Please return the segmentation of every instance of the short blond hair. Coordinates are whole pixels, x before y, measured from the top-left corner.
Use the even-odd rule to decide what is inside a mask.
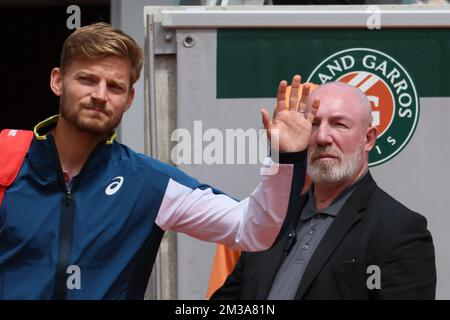
[[[143,63],[143,56],[142,51],[134,39],[119,29],[115,28],[105,22],[100,22],[80,28],[71,34],[65,41],[62,50],[60,62],[60,68],[62,72],[74,59],[82,57],[95,58],[101,58],[107,56],[114,55],[128,59],[131,63],[131,86],[139,79],[141,70]]]

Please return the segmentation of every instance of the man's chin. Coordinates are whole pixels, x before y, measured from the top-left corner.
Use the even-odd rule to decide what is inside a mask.
[[[101,123],[101,121],[92,121],[92,120],[88,122],[84,122],[80,121],[77,126],[79,130],[85,133],[87,133],[91,135],[99,137],[103,137],[108,135],[115,129],[110,126],[106,124]]]
[[[314,184],[322,184],[333,185],[341,183],[345,180],[345,178],[333,172],[321,172],[317,174],[312,176],[311,175],[311,179]]]
[[[327,160],[315,161],[311,166],[308,171],[308,173],[311,177],[313,183],[324,183],[333,184],[337,182],[342,178],[340,172],[341,168],[337,165],[338,161],[332,161],[333,159],[327,157]]]

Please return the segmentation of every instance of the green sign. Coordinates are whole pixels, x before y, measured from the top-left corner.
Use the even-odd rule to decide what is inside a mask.
[[[400,152],[410,139],[416,127],[419,114],[419,101],[414,84],[406,70],[393,58],[379,51],[367,48],[353,48],[338,52],[323,60],[312,72],[306,82],[323,83],[331,81],[342,81],[357,87],[366,94],[371,104],[374,121],[373,125],[378,127],[378,134],[376,144],[370,153],[369,164],[373,166],[385,162]]]
[[[377,143],[370,154],[369,164],[372,166],[380,164],[392,158],[404,148],[412,137],[418,122],[419,114],[419,97],[450,97],[450,30],[366,30],[344,29],[320,30],[283,30],[219,30],[217,50],[217,99],[275,97],[277,85],[281,79],[290,80],[294,74],[301,74],[304,81],[320,84],[331,81],[341,81],[349,83],[365,92],[371,103],[374,124],[378,129]]]

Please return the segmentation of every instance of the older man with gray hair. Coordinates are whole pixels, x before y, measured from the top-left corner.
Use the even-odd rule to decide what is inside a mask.
[[[307,172],[313,182],[309,192],[303,196],[292,196],[288,211],[288,218],[280,235],[272,248],[261,253],[243,253],[233,271],[220,289],[215,292],[212,299],[431,299],[435,299],[436,277],[434,248],[431,235],[427,228],[427,221],[423,216],[408,209],[377,186],[368,169],[369,152],[374,146],[377,136],[377,128],[373,126],[370,104],[366,96],[358,89],[345,83],[331,82],[319,86],[309,97],[308,106],[315,99],[320,99],[320,108],[313,123],[308,152]]]

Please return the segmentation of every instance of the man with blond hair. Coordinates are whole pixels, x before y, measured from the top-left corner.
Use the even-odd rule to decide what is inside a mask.
[[[105,23],[98,23],[78,29],[66,39],[62,50],[60,66],[51,71],[50,88],[60,99],[59,114],[37,124],[25,157],[12,184],[2,191],[0,210],[0,299],[142,299],[164,230],[172,229],[206,241],[219,242],[240,250],[253,251],[266,249],[272,245],[284,221],[293,181],[303,181],[304,175],[303,165],[313,119],[319,103],[315,103],[314,110],[308,118],[303,115],[297,95],[301,77],[295,75],[293,82],[292,104],[286,105],[284,99],[287,83],[282,81],[278,89],[277,111],[272,119],[266,110],[262,110],[263,122],[270,138],[277,137],[280,154],[280,164],[269,161],[262,169],[261,182],[250,197],[239,202],[206,185],[202,184],[173,167],[138,153],[115,141],[115,130],[124,114],[131,106],[134,94],[133,84],[138,80],[143,62],[141,49],[131,37]],[[18,133],[14,130],[1,135],[0,146],[13,145]],[[0,163],[9,162],[3,148],[0,152]],[[279,165],[277,173],[269,175],[271,168]],[[300,170],[294,170],[294,165],[300,166]]]
[[[390,196],[377,186],[368,169],[369,153],[376,141],[377,128],[373,126],[370,104],[366,96],[358,89],[348,84],[337,82],[322,84],[311,93],[310,99],[320,98],[320,108],[313,123],[308,154],[307,173],[313,184],[306,195],[291,198],[286,224],[276,244],[268,250],[260,253],[243,253],[223,286],[213,294],[212,299],[267,299],[271,300],[318,299],[434,299],[436,286],[435,254],[431,235],[427,228],[427,221],[423,216],[410,210]]]

